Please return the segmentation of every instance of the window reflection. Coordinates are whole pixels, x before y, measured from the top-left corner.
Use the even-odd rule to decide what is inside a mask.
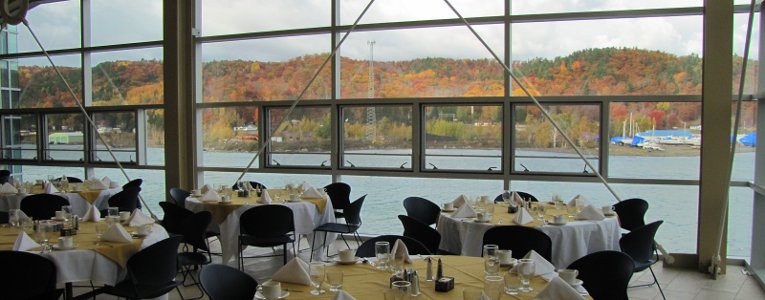
[[[347,167],[375,167],[388,168],[411,169],[412,141],[412,113],[411,106],[394,106],[379,106],[343,107],[342,111],[343,129],[343,153],[342,166]]]
[[[467,170],[502,171],[501,155],[502,143],[502,108],[498,105],[472,105],[468,106],[442,105],[434,106],[424,106],[425,134],[425,169],[436,170]]]
[[[288,108],[269,108],[268,113],[268,130],[272,132],[267,162],[268,166],[304,166],[319,167],[323,164],[327,166],[330,160],[330,151],[331,115],[329,107],[297,107],[291,114],[287,115]]]
[[[49,114],[44,117],[46,117],[46,129],[47,136],[44,137],[46,153],[44,160],[53,161],[84,161],[84,147],[85,139],[83,118],[81,114]]]

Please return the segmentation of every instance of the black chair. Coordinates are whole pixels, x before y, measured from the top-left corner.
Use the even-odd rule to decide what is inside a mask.
[[[381,235],[364,241],[356,250],[356,257],[375,257],[375,243],[379,241],[385,241],[389,242],[392,252],[392,248],[397,240],[401,240],[407,247],[408,253],[411,255],[417,254],[426,255],[432,254],[424,244],[414,239],[405,236],[391,235]]]
[[[8,224],[9,222],[9,212],[5,211],[0,211],[0,224]]]
[[[439,247],[441,239],[440,233],[436,230],[414,218],[404,215],[397,215],[404,228],[403,236],[417,240],[427,247],[430,252],[434,254],[439,253]]]
[[[621,228],[625,229],[630,231],[634,229],[645,225],[644,218],[649,206],[648,202],[639,198],[631,198],[619,202],[613,205],[613,210],[617,213]]]
[[[324,186],[326,192],[330,198],[334,209],[336,218],[344,218],[345,214],[344,210],[350,205],[350,198],[351,188],[348,184],[341,182],[336,182]]]
[[[532,202],[538,202],[538,200],[536,197],[529,193],[520,191],[514,191],[523,199],[528,200]],[[495,203],[502,202],[505,200],[502,198],[502,194],[497,195],[494,200]]]
[[[183,280],[184,286],[191,286],[185,284],[187,276],[191,278],[195,285],[199,287],[202,294],[198,297],[193,299],[198,299],[204,297],[204,292],[192,273],[192,271],[205,265],[211,263],[211,255],[209,247],[207,243],[206,231],[212,219],[212,214],[208,211],[201,211],[185,218],[183,222],[182,231],[184,247],[184,251],[178,254],[178,262],[183,274]],[[200,250],[207,253],[198,252]]]
[[[550,262],[551,260],[552,241],[549,236],[537,229],[523,226],[497,226],[491,228],[484,233],[483,240],[483,245],[490,244],[495,244],[499,246],[499,249],[505,249],[512,250],[512,257],[518,259],[523,258],[530,250],[534,250]]]
[[[429,226],[436,223],[440,214],[441,209],[438,205],[424,198],[418,197],[408,197],[403,200],[403,205],[406,211],[408,216],[412,217]]]
[[[267,188],[264,184],[254,181],[249,181],[250,185],[255,189],[267,189]],[[232,185],[232,189],[234,190],[238,190],[238,186],[236,183]]]
[[[171,188],[169,192],[170,196],[168,200],[173,200],[168,202],[170,202],[176,205],[181,207],[185,207],[185,202],[187,197],[190,196],[190,192],[180,188]]]
[[[244,272],[226,265],[220,264],[212,264],[203,268],[200,273],[200,279],[202,287],[211,300],[250,300],[254,298],[258,285],[257,281]]]
[[[341,238],[349,249],[352,249],[344,237],[344,234],[352,234],[357,243],[361,244],[361,239],[357,231],[361,227],[362,223],[361,217],[360,215],[364,200],[367,195],[364,195],[353,202],[344,210],[344,215],[345,223],[325,223],[315,228],[311,246],[311,254],[310,261],[312,261],[313,254],[315,247],[315,241],[317,232],[324,232],[324,240],[322,246],[327,248],[327,254],[329,257],[329,246],[327,246],[327,233],[339,233]]]
[[[123,190],[115,194],[108,199],[108,203],[109,207],[118,207],[119,212],[126,211],[131,212],[140,207],[140,201],[138,197],[141,190],[141,187],[130,187],[126,188],[123,188]]]
[[[0,184],[7,183],[10,181],[11,173],[9,170],[0,170]]]
[[[184,230],[184,221],[195,213],[185,208],[180,207],[165,201],[158,203],[163,211],[164,215],[163,220],[159,223],[165,228],[168,233],[173,234],[182,235]]]
[[[575,269],[579,271],[578,279],[583,280],[583,286],[595,300],[628,300],[627,287],[632,276],[634,267],[632,260],[628,255],[617,251],[602,251],[589,254],[575,261],[568,266],[568,269]]]
[[[69,183],[83,183],[83,180],[79,178],[66,176],[68,184]],[[59,178],[54,179],[51,181],[55,182],[59,182],[61,181],[63,177],[59,177]]]
[[[288,207],[283,205],[263,205],[253,207],[241,214],[240,221],[240,234],[238,240],[238,248],[240,260],[240,270],[244,268],[244,260],[243,251],[247,246],[268,247],[283,246],[283,263],[286,264],[287,260],[287,244],[292,242],[293,250],[295,254],[295,242],[296,238],[294,224],[294,218],[292,210]],[[271,257],[269,256],[255,256],[258,257]]]
[[[143,180],[139,178],[140,179],[134,179],[123,185],[123,189],[136,187],[140,188],[143,181]]]
[[[23,198],[20,204],[20,209],[29,217],[35,220],[48,220],[54,217],[56,211],[60,211],[63,206],[70,205],[69,201],[67,199],[57,195],[51,194],[35,194]]]
[[[663,298],[666,298],[651,266],[659,260],[654,254],[654,237],[660,225],[662,225],[663,221],[657,221],[646,225],[636,228],[621,237],[620,242],[620,247],[622,251],[631,257],[634,264],[634,272],[638,272],[649,269],[654,279],[652,283],[642,285],[630,286],[633,287],[650,286],[656,283]]]
[[[0,263],[5,271],[0,278],[0,289],[2,289],[2,299],[33,299],[38,300],[59,299],[60,293],[56,288],[56,267],[52,261],[40,255],[22,251],[0,251]],[[8,272],[11,270],[21,270],[16,272]]]
[[[118,283],[114,286],[105,286],[93,292],[95,295],[103,293],[119,297],[130,299],[138,299],[153,298],[161,296],[175,288],[181,296],[178,286],[180,282],[174,280],[178,272],[177,251],[183,236],[174,235],[164,240],[158,242],[141,250],[128,259],[126,266],[127,274],[126,279]],[[77,297],[87,298],[85,295]]]

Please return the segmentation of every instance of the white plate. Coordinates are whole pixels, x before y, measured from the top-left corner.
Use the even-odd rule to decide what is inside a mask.
[[[358,261],[358,257],[354,257],[354,260],[350,261],[343,261],[338,258],[334,258],[335,263],[342,265],[352,265],[357,263]]]
[[[58,244],[54,244],[50,246],[54,250],[61,251],[68,250],[72,250],[76,248],[77,248],[77,244],[74,245],[70,248],[63,248]]]
[[[267,298],[264,296],[263,295],[260,290],[257,290],[255,296],[256,299],[270,299],[272,298]],[[283,290],[280,297],[276,298],[277,299],[284,299],[289,296],[289,292],[285,290]]]
[[[579,279],[575,279],[572,283],[569,283],[569,285],[575,288],[582,285],[583,283],[583,281]]]
[[[550,222],[548,222],[549,225],[562,226],[567,224],[567,222],[563,221],[565,222],[557,223],[553,221]]]
[[[513,266],[517,263],[517,259],[513,258],[512,257],[509,261],[505,262],[500,262],[500,266],[503,267]]]

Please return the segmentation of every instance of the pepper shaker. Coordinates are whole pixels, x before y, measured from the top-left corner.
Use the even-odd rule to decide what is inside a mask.
[[[437,270],[436,279],[441,279],[443,276],[443,269],[442,262],[441,258],[438,259]]]
[[[426,280],[427,281],[429,282],[434,281],[433,274],[433,270],[432,259],[433,258],[429,257],[425,260],[427,260]]]

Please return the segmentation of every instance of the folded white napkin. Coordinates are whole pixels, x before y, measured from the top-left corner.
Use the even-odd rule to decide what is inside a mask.
[[[535,263],[534,262],[535,268],[535,275],[539,276],[551,274],[558,275],[555,272],[555,267],[541,255],[537,252],[535,250],[531,250],[523,257],[527,259],[532,259]]]
[[[516,191],[512,192],[512,198],[516,205],[523,206],[521,205],[525,202],[524,200]]]
[[[212,186],[210,184],[206,184],[202,186],[200,190],[201,193],[204,194],[209,191],[214,190]]]
[[[32,219],[26,215],[21,209],[18,209],[16,212],[16,214],[19,220]]]
[[[589,205],[585,207],[584,207],[579,214],[578,213],[576,217],[577,219],[586,220],[595,220],[597,221],[605,219],[605,217],[602,212],[602,209],[597,209],[592,206],[593,205]]]
[[[304,181],[303,181],[300,186],[300,189],[304,191],[307,191],[309,189],[314,188],[312,185]]]
[[[302,194],[302,197],[305,198],[322,198],[322,197],[321,193],[315,188],[311,187],[310,188],[305,190]]]
[[[145,215],[138,209],[134,209],[129,219],[128,224],[131,227],[135,227],[142,226],[148,224],[153,224],[154,220],[150,217]]]
[[[587,206],[592,204],[585,198],[585,197],[580,194],[578,194],[568,202],[567,206],[578,206],[582,207]]]
[[[9,183],[5,182],[7,183],[3,183],[1,187],[0,185],[0,193],[10,194],[13,193],[13,194],[18,193],[18,191],[14,186]]]
[[[454,218],[473,218],[477,216],[476,213],[473,208],[469,205],[463,205],[451,216]]]
[[[211,189],[206,192],[204,192],[202,197],[199,199],[204,202],[207,201],[212,201],[217,202],[221,201],[221,200],[220,196],[213,190]]]
[[[559,277],[554,277],[544,288],[536,297],[536,299],[545,300],[580,300],[585,298],[578,293],[575,289]]]
[[[408,249],[404,243],[404,242],[399,239],[397,239],[394,244],[393,248],[391,250],[392,255],[393,253],[394,260],[397,259],[403,259],[405,263],[411,264],[412,263],[412,259],[410,257],[408,253]]]
[[[333,300],[354,300],[356,299],[344,290],[339,290],[336,294],[332,299]]]
[[[90,179],[85,181],[85,185],[89,188],[87,189],[96,190],[101,190],[106,189],[110,186],[108,184],[104,184],[104,182],[100,180],[96,179],[92,179],[91,181]]]
[[[93,205],[89,205],[88,209],[83,217],[83,221],[90,222],[99,222],[101,219],[100,215],[100,211]]]
[[[104,241],[123,243],[128,243],[132,241],[131,236],[124,228],[121,224],[117,223],[113,223],[115,224],[110,225],[107,230],[103,234],[101,239]]]
[[[292,283],[310,286],[311,282],[308,263],[297,257],[291,260],[274,274],[271,279],[272,280],[287,283]]]
[[[462,194],[463,195],[459,195],[456,199],[452,201],[453,207],[457,208],[461,207],[466,203],[468,198],[466,195]]]
[[[112,180],[107,176],[106,176],[102,178],[101,181],[104,185],[108,187],[109,186],[111,186]]]
[[[13,249],[15,251],[25,251],[39,247],[41,246],[37,243],[23,231],[21,231],[18,236],[14,244]]]
[[[513,219],[513,220],[516,224],[523,225],[527,224],[533,221],[534,221],[534,219],[528,212],[525,207],[521,207],[519,211],[518,211]]]
[[[111,181],[109,185],[109,189],[110,188],[112,189],[120,187],[120,184],[119,183],[115,181]]]
[[[59,192],[51,182],[46,182],[44,188],[44,193],[48,194],[52,194],[57,193]]]
[[[272,200],[267,190],[265,188],[262,192],[260,202],[264,204],[269,204],[273,201]]]

